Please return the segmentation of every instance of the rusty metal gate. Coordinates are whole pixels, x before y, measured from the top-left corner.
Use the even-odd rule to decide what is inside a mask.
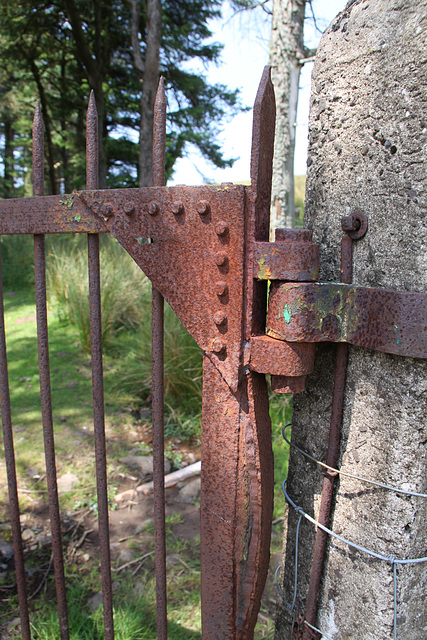
[[[163,413],[163,299],[167,301],[203,351],[202,474],[201,510],[202,630],[204,640],[249,639],[253,634],[268,569],[273,497],[273,460],[265,374],[271,374],[271,387],[279,393],[303,392],[305,376],[313,370],[315,341],[339,341],[330,434],[327,465],[337,466],[348,343],[395,354],[427,358],[426,299],[424,295],[351,287],[352,242],[367,232],[367,218],[359,211],[343,220],[341,284],[318,284],[319,246],[312,242],[310,230],[278,229],[274,243],[269,242],[269,218],[275,119],[274,95],[269,68],[264,69],[254,108],[250,187],[234,185],[165,188],[164,181],[166,103],[162,80],[156,98],[153,155],[153,188],[98,190],[97,117],[93,94],[90,99],[87,118],[87,188],[67,196],[43,196],[43,125],[37,108],[33,131],[33,197],[0,202],[0,234],[34,234],[35,271],[40,387],[54,566],[61,640],[69,638],[54,445],[48,349],[45,265],[45,233],[87,233],[88,241],[92,374],[96,469],[105,639],[114,638],[106,470],[100,296],[99,233],[112,233],[150,279],[153,286],[152,329],[155,558],[157,593],[157,637],[164,640],[167,636]],[[1,406],[17,584],[23,640],[31,638],[21,533],[8,382],[2,290],[0,294],[0,366]],[[318,528],[305,620],[313,625],[327,534]],[[328,525],[335,474],[329,470],[325,476],[319,522]],[[303,637],[318,637],[306,626]],[[270,280],[270,292],[267,317],[267,285]]]

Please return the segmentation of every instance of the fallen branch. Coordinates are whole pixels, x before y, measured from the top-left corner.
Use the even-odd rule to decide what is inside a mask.
[[[165,489],[174,486],[179,482],[200,474],[201,468],[201,461],[197,462],[165,476]],[[125,491],[116,495],[114,501],[118,503],[128,499],[132,499],[135,495],[135,492],[147,495],[153,491],[153,481],[141,485],[133,489]]]
[[[156,552],[152,551],[147,553],[142,556],[137,558],[122,565],[116,568],[111,568],[111,571],[117,573],[128,567],[133,565],[139,562],[143,561],[154,554]]]

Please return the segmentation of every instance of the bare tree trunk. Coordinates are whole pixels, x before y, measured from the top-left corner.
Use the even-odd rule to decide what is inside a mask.
[[[104,3],[101,8],[101,1],[94,2],[94,8],[96,23],[95,46],[95,55],[92,55],[81,21],[79,11],[75,0],[63,0],[64,7],[71,25],[76,46],[76,53],[87,75],[90,88],[94,91],[98,117],[98,126],[99,184],[100,188],[106,188],[107,165],[103,141],[105,132],[104,112],[105,110],[103,88],[103,82],[108,62],[108,37],[100,28],[102,13],[109,11],[109,3]]]
[[[427,188],[426,157],[427,87],[427,0],[384,0],[380,3],[353,0],[325,32],[318,50],[312,82],[309,153],[306,200],[306,226],[313,229],[314,240],[321,242],[320,280],[336,282],[340,276],[339,254],[342,216],[360,208],[369,217],[369,233],[355,244],[354,285],[411,291],[427,292],[426,250]],[[345,392],[339,468],[347,472],[414,492],[427,493],[426,453],[427,431],[427,361],[407,358],[351,347]],[[328,637],[353,640],[388,640],[393,637],[394,586],[392,561],[377,560],[329,537],[322,577],[316,624]],[[389,558],[405,559],[426,557],[425,499],[398,494],[341,476],[332,508],[331,528],[342,537]],[[292,441],[320,461],[326,459],[335,347],[324,343],[316,349],[316,370],[307,380],[306,392],[294,398]],[[427,563],[402,565],[397,567],[397,639],[418,640],[426,637],[427,613],[425,603]],[[310,515],[317,518],[323,473],[294,450],[291,454],[288,488],[291,498]],[[300,532],[297,599],[298,613],[304,615],[316,527],[303,519]],[[295,566],[294,561],[297,514],[290,508],[285,544],[286,556],[282,578],[284,601],[293,602]],[[283,601],[277,620],[276,639],[290,639],[292,615]]]
[[[152,153],[153,135],[154,105],[159,77],[159,66],[161,39],[162,13],[161,0],[147,0],[146,11],[147,20],[146,25],[146,45],[145,60],[143,61],[141,55],[139,41],[140,0],[130,0],[132,12],[131,37],[134,65],[140,76],[142,84],[141,103],[140,111],[141,115],[139,143],[138,180],[140,187],[152,185]]]
[[[45,92],[38,68],[34,60],[31,60],[30,67],[38,90],[43,118],[47,147],[48,175],[49,175],[50,189],[51,194],[54,195],[57,193],[57,184],[55,166],[52,137],[51,126],[51,121],[47,106],[47,101]]]
[[[4,139],[5,143],[4,150],[4,181],[2,197],[7,198],[13,197],[14,189],[14,181],[13,174],[14,166],[13,145],[14,133],[12,121],[6,111],[3,112],[4,132]]]
[[[295,227],[294,175],[295,127],[296,121],[301,61],[304,57],[304,47],[303,34],[306,0],[274,0],[272,30],[270,49],[270,63],[272,67],[272,79],[274,83],[277,109],[276,118],[276,135],[273,168],[271,226],[274,228],[286,226]]]

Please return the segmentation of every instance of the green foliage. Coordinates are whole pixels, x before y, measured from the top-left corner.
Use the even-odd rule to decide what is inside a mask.
[[[14,291],[24,289],[34,283],[34,275],[33,236],[11,236],[1,236],[1,243],[2,271],[4,289],[7,291]]]
[[[0,178],[0,198],[29,194],[26,180],[31,160],[31,125],[36,98],[40,100],[45,127],[47,181],[46,190],[54,194],[62,188],[67,193],[84,185],[85,153],[85,109],[91,88],[95,90],[105,146],[99,165],[106,166],[108,186],[137,186],[138,135],[141,118],[140,109],[141,80],[134,66],[130,38],[131,15],[129,3],[124,0],[112,0],[106,3],[101,0],[4,0],[0,5],[0,161],[3,165],[3,174]],[[169,105],[166,164],[166,174],[170,177],[176,159],[185,154],[188,144],[197,146],[202,154],[218,166],[229,166],[233,160],[223,158],[215,139],[221,123],[227,115],[239,110],[237,93],[220,84],[210,85],[202,74],[189,71],[189,62],[218,63],[221,46],[212,42],[209,21],[220,14],[221,2],[202,0],[167,0],[162,3],[162,39],[160,55],[160,72],[164,77]],[[147,32],[145,3],[141,3],[140,32],[141,56],[145,56]],[[81,43],[75,39],[79,27],[83,38]],[[73,24],[73,14],[78,24]]]
[[[291,422],[292,410],[292,396],[283,396],[279,394],[270,393],[270,415],[272,423],[272,440],[274,459],[274,511],[273,520],[283,515],[285,507],[285,501],[282,490],[282,484],[288,473],[289,451],[289,447],[282,436],[282,429],[287,423]]]
[[[154,576],[146,573],[133,580],[128,577],[117,577],[114,598],[114,631],[116,640],[155,640],[157,636],[156,628]],[[93,589],[100,588],[99,580],[94,580],[91,573],[81,569],[78,574],[69,574],[67,584],[67,597],[70,633],[70,640],[102,640],[104,636],[102,605],[94,612],[89,609],[87,602],[94,593]],[[198,595],[200,578],[194,572],[191,577],[178,575],[182,569],[182,564],[171,570],[170,580],[174,583],[174,597],[179,594],[180,600],[176,602],[173,596],[169,601],[169,632],[175,640],[195,640],[200,638],[200,616],[197,610],[200,605]],[[58,619],[55,604],[39,600],[36,604],[31,626],[34,640],[49,640],[60,637]],[[135,581],[143,579],[145,588],[143,593],[135,589]],[[188,551],[186,557],[187,562],[191,562],[188,557]]]

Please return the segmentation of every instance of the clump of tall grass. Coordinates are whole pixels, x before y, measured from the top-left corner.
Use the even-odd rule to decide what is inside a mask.
[[[101,285],[102,329],[103,346],[107,349],[119,332],[126,328],[134,328],[140,325],[149,288],[149,283],[138,267],[114,239],[107,237],[102,239],[100,254]],[[67,239],[58,239],[56,243],[52,244],[48,256],[48,287],[50,299],[55,305],[57,313],[71,322],[78,330],[82,351],[90,353],[90,335],[87,252],[81,238],[75,236]]]
[[[25,289],[34,284],[34,255],[33,240],[32,236],[22,235],[2,235],[1,240],[2,264],[2,272],[3,286],[6,291],[13,291]]]
[[[130,257],[111,236],[102,239],[100,255],[101,282],[102,332],[104,350],[111,360],[106,364],[114,372],[114,382],[110,390],[120,404],[121,399],[136,409],[149,402],[151,395],[151,286],[149,281]],[[165,388],[165,436],[179,436],[183,439],[198,437],[200,432],[202,381],[202,357],[200,349],[167,304],[165,310],[164,366]],[[87,250],[82,238],[56,238],[48,253],[48,287],[50,299],[59,315],[77,328],[82,351],[90,353],[90,332],[87,267]]]
[[[164,355],[165,413],[165,436],[170,437],[178,434],[185,440],[200,436],[202,385],[202,351],[180,322],[170,307],[166,304],[165,311]],[[118,363],[115,387],[114,391],[135,398],[149,400],[151,393],[151,325],[150,304],[145,307],[145,320],[136,330],[119,336],[114,349]]]

